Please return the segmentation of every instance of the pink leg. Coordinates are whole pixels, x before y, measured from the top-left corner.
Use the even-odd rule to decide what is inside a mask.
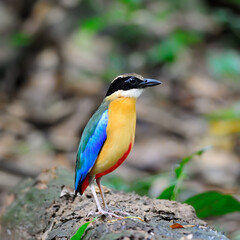
[[[109,210],[107,204],[106,205],[104,194],[101,186],[100,179],[101,181],[101,177],[99,178],[97,178],[96,181],[100,191],[103,203],[104,208],[107,210]],[[130,216],[130,214],[119,210],[115,210],[117,211],[113,211],[116,213],[122,215]]]
[[[100,181],[101,179],[102,178],[97,178],[96,180],[98,187],[100,191],[101,196],[103,203],[104,208],[107,209],[109,208],[107,207],[104,195],[101,185]]]
[[[94,184],[92,183],[90,183],[90,187],[94,198],[98,209],[98,212],[97,213],[93,213],[91,212],[87,215],[99,215],[97,214],[104,215],[108,215],[112,217],[121,218],[121,217],[115,214],[110,212],[104,211],[100,205],[95,189]]]

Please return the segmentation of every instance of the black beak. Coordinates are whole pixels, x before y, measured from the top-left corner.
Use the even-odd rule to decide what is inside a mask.
[[[161,82],[157,80],[153,79],[144,78],[144,81],[142,82],[138,85],[140,89],[141,88],[144,88],[154,86],[161,84]]]

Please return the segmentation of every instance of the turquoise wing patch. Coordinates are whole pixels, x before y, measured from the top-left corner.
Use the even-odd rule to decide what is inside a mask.
[[[93,116],[85,128],[82,136],[77,155],[77,159],[75,175],[75,191],[77,191],[79,185],[83,182],[87,175],[90,171],[94,164],[102,148],[107,136],[106,130],[108,122],[108,110],[105,110],[102,114],[98,114],[102,111],[101,107]]]

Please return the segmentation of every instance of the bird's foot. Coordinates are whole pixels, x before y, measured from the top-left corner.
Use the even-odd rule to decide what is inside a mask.
[[[88,213],[88,217],[91,216],[95,216],[93,217],[103,215],[108,216],[112,218],[113,217],[118,218],[122,218],[122,216],[120,216],[112,212],[103,210],[102,208],[101,210],[96,212],[92,211]]]
[[[117,208],[113,207],[114,208],[110,210],[108,207],[109,206],[104,206],[104,208],[103,209],[109,212],[110,212],[114,213],[123,217],[130,216],[132,216],[127,212],[123,211]]]

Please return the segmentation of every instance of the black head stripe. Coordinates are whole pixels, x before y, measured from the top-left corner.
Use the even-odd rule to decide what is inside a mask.
[[[115,92],[119,90],[128,90],[136,88],[138,88],[138,84],[143,81],[142,80],[137,78],[138,77],[132,76],[122,77],[120,76],[112,82],[107,92],[106,96],[109,96]]]

